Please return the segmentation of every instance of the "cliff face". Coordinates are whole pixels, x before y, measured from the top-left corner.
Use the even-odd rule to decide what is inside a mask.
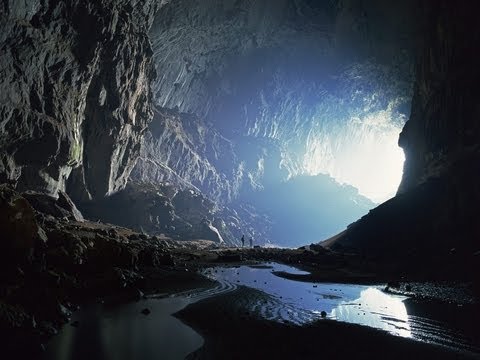
[[[412,5],[409,1],[392,6],[380,1],[334,1],[318,3],[309,1],[204,1],[178,0],[165,5],[157,14],[150,33],[158,77],[154,84],[154,101],[159,109],[176,111],[178,116],[163,123],[162,116],[156,117],[147,138],[148,164],[141,165],[135,177],[141,173],[142,181],[156,180],[167,171],[169,181],[177,175],[216,200],[228,202],[242,194],[301,175],[327,173],[341,181],[349,183],[357,175],[345,176],[347,164],[339,165],[343,150],[370,137],[380,136],[386,131],[399,132],[409,111],[412,77]],[[202,136],[212,140],[212,147],[204,146]],[[389,164],[378,164],[382,168]]]
[[[129,179],[142,183],[168,183],[177,190],[193,189],[215,203],[218,209],[204,211],[209,222],[238,238],[242,227],[257,231],[247,223],[240,224],[239,211],[252,220],[258,215],[242,202],[253,191],[268,191],[284,181],[324,173],[341,176],[342,170],[337,165],[345,148],[387,129],[395,131],[403,126],[410,103],[412,72],[413,7],[411,2],[388,6],[382,1],[254,1],[201,1],[105,0],[94,2],[72,1],[67,4],[32,0],[1,3],[0,102],[0,181],[16,183],[19,190],[35,190],[52,194],[66,190],[80,205],[122,191]],[[479,197],[477,164],[479,159],[478,90],[476,83],[479,73],[472,50],[479,37],[467,2],[454,6],[445,1],[422,4],[421,17],[425,19],[419,33],[424,34],[417,59],[417,71],[411,115],[398,141],[407,156],[399,195],[355,225],[349,231],[370,218],[396,206],[413,191],[428,204],[437,204],[431,216],[422,218],[425,225],[414,238],[433,232],[444,239],[458,228],[474,229],[475,216],[469,209]],[[416,211],[410,211],[408,216],[397,215],[416,223]],[[466,237],[470,230],[462,230]]]
[[[106,0],[91,2],[78,1],[60,2],[48,2],[33,0],[5,1],[1,3],[0,66],[0,174],[2,181],[14,182],[20,190],[32,189],[54,194],[68,186],[71,194],[78,199],[101,197],[124,187],[138,155],[141,138],[152,116],[150,83],[155,75],[151,62],[152,53],[147,32],[153,20],[155,1],[120,1]]]
[[[271,217],[271,211],[259,211],[246,204],[260,192],[264,197],[280,187],[281,183],[303,175],[312,176],[322,173],[339,176],[358,166],[346,153],[355,153],[351,146],[381,135],[386,131],[398,134],[405,120],[411,96],[412,68],[411,54],[412,26],[410,2],[405,2],[392,9],[380,1],[357,2],[351,1],[315,3],[310,1],[204,1],[176,0],[165,5],[156,15],[150,33],[158,76],[154,83],[155,116],[145,135],[138,162],[131,175],[133,181],[154,186],[167,183],[181,190],[191,189],[216,202],[218,209],[203,215],[214,224],[228,242],[237,242],[242,233],[289,246],[286,234],[309,232],[302,241],[314,241],[335,231],[338,219],[329,219],[326,202],[318,201],[318,209],[309,216],[301,206],[289,209],[287,196],[278,197],[279,207],[296,214],[286,221],[280,216]],[[335,190],[344,205],[359,217],[374,205],[336,184]],[[293,184],[291,197],[303,198],[302,188]],[[309,220],[322,214],[323,221],[319,221],[316,235]],[[147,218],[142,229],[162,232]],[[339,214],[344,226],[355,218]],[[167,228],[180,228],[167,220]],[[127,195],[135,197],[130,188]],[[349,178],[337,179],[348,183]],[[345,164],[338,165],[342,157]]]
[[[477,64],[478,57],[474,49],[480,38],[480,31],[474,26],[475,20],[468,2],[453,6],[444,0],[432,6],[424,5],[425,18],[422,31],[424,35],[417,63],[417,71],[411,115],[400,136],[399,143],[406,153],[406,159],[403,179],[399,191],[405,191],[429,179],[447,175],[455,164],[471,157],[478,157],[480,142],[480,125],[478,121],[480,114],[480,107],[478,100],[480,92],[477,82],[480,76],[480,70]]]
[[[373,210],[350,227],[344,235],[326,242],[325,245],[335,248],[350,248],[370,256],[408,257],[410,266],[416,265],[425,269],[432,263],[431,271],[438,271],[440,266],[444,269],[470,269],[477,272],[480,229],[476,208],[480,197],[480,129],[478,119],[480,114],[478,82],[480,78],[480,71],[476,62],[478,58],[477,49],[480,38],[480,30],[475,25],[476,19],[470,2],[454,3],[446,1],[434,2],[425,2],[421,10],[424,19],[422,32],[423,36],[417,57],[417,71],[411,115],[400,136],[399,142],[406,154],[403,179],[397,196]]]
[[[150,182],[155,184],[166,182],[176,185],[178,189],[195,189],[204,193],[212,199],[222,202],[231,200],[238,192],[242,175],[243,164],[237,158],[233,143],[196,116],[187,114],[183,114],[165,109],[156,108],[154,118],[145,135],[143,144],[138,161],[131,175],[132,179],[142,182]]]

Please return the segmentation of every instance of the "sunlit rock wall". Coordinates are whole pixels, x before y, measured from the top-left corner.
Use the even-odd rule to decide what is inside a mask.
[[[212,128],[193,115],[181,114],[164,109],[156,108],[154,119],[146,134],[137,164],[131,176],[136,181],[157,183],[168,182],[176,185],[180,189],[190,188],[205,192],[212,198],[217,199],[224,197],[229,200],[238,190],[239,185],[234,179],[241,179],[242,165],[236,158],[232,143]]]
[[[147,32],[153,20],[156,2],[150,0],[132,1],[128,0],[72,1],[65,2],[29,0],[12,1],[0,3],[0,128],[0,180],[17,183],[19,189],[32,189],[55,194],[59,190],[64,190],[69,179],[69,192],[77,199],[101,197],[123,188],[139,153],[139,147],[143,132],[152,116],[150,82],[155,78],[151,60],[152,52]]]
[[[213,139],[221,139],[223,151],[187,147],[179,134],[191,125],[182,124],[173,134],[170,120],[161,126],[165,133],[148,136],[150,154],[168,138],[168,144],[175,138],[176,145],[168,147],[168,166],[162,150],[156,157],[161,165],[157,171],[152,161],[140,171],[143,181],[163,179],[175,173],[211,196],[228,200],[246,191],[304,174],[328,173],[339,181],[359,187],[370,182],[352,183],[367,165],[348,158],[347,153],[368,157],[358,149],[367,149],[378,137],[384,146],[373,149],[377,154],[390,147],[396,147],[397,137],[409,111],[413,70],[411,58],[413,31],[410,2],[389,6],[380,1],[370,1],[360,4],[355,1],[330,2],[294,1],[205,1],[177,0],[166,5],[158,12],[150,33],[158,77],[155,83],[155,103],[160,108],[195,116],[211,134]],[[386,155],[376,167],[383,169],[391,165]],[[368,188],[361,190],[373,199],[376,195]],[[214,160],[219,155],[228,167]],[[401,169],[399,165],[396,176],[399,182]],[[394,156],[403,156],[398,148]],[[182,162],[173,161],[181,155]]]

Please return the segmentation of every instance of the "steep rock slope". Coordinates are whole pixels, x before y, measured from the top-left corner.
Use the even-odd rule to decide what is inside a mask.
[[[77,199],[101,197],[124,187],[138,155],[141,138],[147,124],[151,118],[150,87],[154,72],[151,62],[152,52],[147,34],[157,3],[151,0],[125,1],[106,0],[91,2],[78,1],[56,2],[26,0],[22,1],[5,1],[1,3],[0,66],[0,174],[1,180],[14,182],[21,191],[31,189],[54,194],[59,190],[65,190],[69,178],[69,192]]]
[[[396,197],[378,207],[349,228],[345,234],[323,244],[335,248],[348,248],[385,259],[408,256],[408,266],[416,265],[425,269],[433,262],[436,266],[431,267],[431,271],[437,271],[441,267],[454,273],[460,269],[466,270],[469,277],[478,272],[478,255],[480,232],[477,209],[480,196],[480,152],[480,136],[478,122],[480,111],[478,103],[480,73],[476,62],[480,30],[474,26],[476,21],[471,2],[453,3],[446,1],[423,3],[422,11],[424,16],[423,30],[424,36],[418,56],[416,81],[411,115],[400,137],[399,143],[405,149],[406,157],[403,181]]]
[[[431,178],[435,178],[451,172],[451,167],[469,157],[477,157],[480,150],[480,125],[478,121],[480,114],[480,107],[478,100],[480,91],[477,82],[480,77],[480,70],[477,64],[478,56],[475,47],[480,39],[480,32],[474,25],[475,21],[471,11],[470,2],[466,2],[457,7],[442,0],[437,6],[428,6],[424,9],[427,17],[423,25],[423,40],[417,64],[417,74],[411,115],[402,132],[399,141],[406,154],[405,170],[400,191],[406,191]]]
[[[154,118],[145,135],[143,145],[140,151],[140,156],[130,178],[139,181],[156,183],[169,182],[176,185],[179,189],[192,188],[203,192],[211,198],[219,201],[231,199],[238,191],[239,184],[235,181],[235,175],[242,171],[242,165],[238,160],[231,142],[215,130],[193,115],[179,113],[165,109],[156,108]]]

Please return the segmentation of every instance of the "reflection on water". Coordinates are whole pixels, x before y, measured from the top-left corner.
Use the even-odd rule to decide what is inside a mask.
[[[183,297],[172,297],[161,299],[152,299],[109,307],[98,305],[87,307],[74,314],[72,321],[79,321],[79,328],[68,325],[63,327],[47,346],[45,359],[66,360],[80,359],[85,360],[98,360],[157,359],[183,359],[190,353],[202,346],[203,340],[200,335],[171,315],[188,305],[193,300]],[[147,316],[140,312],[147,307],[152,312]]]
[[[412,313],[412,307],[407,297],[388,294],[382,291],[383,286],[369,286],[346,284],[301,282],[280,277],[274,274],[281,272],[296,274],[309,274],[295,268],[270,262],[267,266],[247,266],[224,268],[211,268],[204,271],[205,275],[225,285],[236,286],[243,285],[263,291],[271,296],[266,298],[240,299],[250,309],[266,319],[303,325],[322,318],[322,311],[330,319],[363,325],[383,330],[395,335],[473,352],[480,352],[478,337],[470,320],[463,324],[456,318],[453,323],[445,321],[445,313],[452,310],[444,308],[439,309],[440,316],[433,317],[425,311]]]
[[[273,320],[292,322],[301,325],[321,318],[322,310],[331,319],[365,325],[385,330],[397,335],[408,337],[412,336],[407,322],[408,316],[403,300],[407,297],[386,294],[377,287],[372,287],[360,285],[324,283],[314,284],[286,279],[275,275],[278,271],[301,275],[308,273],[289,266],[277,264],[269,264],[269,266],[243,266],[235,268],[212,268],[205,271],[206,275],[216,280],[222,280],[238,285],[244,285],[255,288],[274,296],[272,300],[267,300],[261,305],[255,304],[256,309],[264,316]]]
[[[385,330],[393,334],[405,337],[410,337],[412,336],[408,322],[408,316],[406,308],[403,302],[405,298],[389,295],[376,288],[370,287],[360,292],[360,297],[352,301],[343,301],[335,308],[330,313],[332,318],[337,320],[364,325]]]
[[[165,298],[152,298],[135,303],[107,306],[98,304],[86,307],[74,314],[72,322],[79,321],[79,327],[64,326],[47,346],[45,359],[63,360],[132,359],[182,359],[203,345],[203,339],[196,332],[171,315],[190,304],[215,295],[235,291],[240,284],[260,290],[271,296],[265,296],[260,293],[238,298],[239,304],[267,319],[301,325],[320,319],[323,313],[329,319],[358,324],[384,330],[392,334],[478,353],[480,340],[477,333],[472,325],[475,321],[471,319],[463,319],[467,325],[462,325],[458,320],[458,315],[466,315],[455,311],[454,326],[445,320],[445,313],[450,313],[452,309],[437,309],[441,315],[432,315],[433,306],[427,309],[415,309],[406,297],[387,294],[382,291],[380,286],[368,286],[345,284],[299,282],[279,277],[276,273],[309,274],[292,267],[273,263],[257,266],[247,266],[224,268],[219,267],[203,270],[204,274],[218,282],[217,287],[205,289],[194,289]],[[140,312],[146,307],[152,312],[147,317]]]

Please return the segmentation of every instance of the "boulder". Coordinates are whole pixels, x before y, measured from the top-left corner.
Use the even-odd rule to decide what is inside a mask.
[[[48,194],[31,191],[26,191],[21,195],[26,198],[36,211],[46,215],[50,215],[57,218],[61,218],[71,220],[80,221],[84,220],[83,216],[69,197],[65,192],[59,190],[57,198]]]
[[[35,213],[32,207],[28,201],[18,193],[6,185],[0,185],[0,257],[7,263],[16,263],[20,261],[30,260],[34,253],[35,248],[46,242],[47,238],[44,231],[38,225],[35,219]]]

